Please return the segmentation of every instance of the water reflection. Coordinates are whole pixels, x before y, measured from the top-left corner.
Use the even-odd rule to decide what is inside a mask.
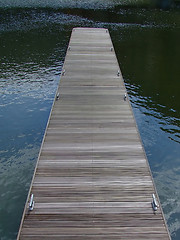
[[[29,188],[29,186],[33,172],[35,161],[37,157],[39,149],[39,146],[35,144],[26,146],[22,143],[22,147],[17,153],[17,146],[18,145],[14,144],[14,148],[9,153],[2,156],[0,165],[2,166],[0,173],[1,177],[0,178],[0,195],[1,199],[0,210],[0,233],[1,239],[5,240],[9,240],[16,239],[16,236],[19,225],[19,221],[21,217],[22,213],[22,207],[26,199],[26,194]],[[17,136],[13,141],[19,142]],[[6,144],[6,151],[9,151]],[[24,136],[24,141],[26,138]]]
[[[50,0],[43,1],[29,0],[23,0],[25,1],[17,0],[12,2],[11,0],[7,0],[3,1],[0,1],[0,7],[7,7],[5,8],[11,7],[32,8],[32,7],[39,8],[41,7],[46,8],[48,7],[53,8],[57,8],[61,7],[66,8],[64,7],[77,8],[85,8],[92,9],[90,8],[96,9],[101,8],[99,9],[104,9],[116,6],[121,7],[125,6],[128,7],[158,7],[164,9],[170,9],[170,8],[179,6],[179,2],[175,0],[102,0],[104,1],[91,0],[85,1],[87,0],[80,1],[82,0],[65,0],[67,1],[61,0],[54,0],[53,2]]]
[[[169,109],[167,106],[159,104],[151,97],[144,97],[140,95],[141,90],[140,87],[131,85],[127,80],[126,87],[128,90],[130,97],[131,102],[134,108],[138,108],[142,113],[149,117],[150,120],[152,116],[156,121],[158,125],[159,123],[159,128],[167,133],[169,133],[169,138],[172,140],[180,143],[180,132],[179,128],[180,124],[180,120],[178,117],[179,111],[177,111],[173,109]]]
[[[123,35],[126,41],[113,37],[115,45],[119,50],[118,53],[118,57],[130,96],[134,107],[140,108],[143,113],[159,120],[160,125],[160,129],[173,134],[169,136],[176,141],[179,141],[180,111],[179,113],[180,106],[179,91],[180,87],[180,83],[178,78],[180,71],[177,64],[178,58],[180,55],[180,48],[177,43],[180,33],[177,29],[171,29],[165,27],[158,29],[159,28],[151,29],[147,28],[143,30],[138,28],[129,30],[123,29]]]
[[[171,233],[172,239],[179,239],[180,213],[179,203],[180,193],[179,189],[180,179],[180,150],[179,145],[180,141],[179,136],[179,118],[175,117],[176,111],[171,111],[165,106],[159,104],[155,102],[153,98],[149,97],[145,97],[140,95],[141,90],[141,86],[135,86],[128,83],[126,84],[132,104],[134,112],[138,126],[144,145],[154,178],[165,216],[167,220],[168,226]]]

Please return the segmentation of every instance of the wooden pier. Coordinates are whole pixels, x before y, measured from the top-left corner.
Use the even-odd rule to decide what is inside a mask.
[[[139,135],[128,98],[125,94],[126,90],[108,30],[104,29],[84,28],[74,28],[72,33],[63,68],[57,98],[54,102],[37,163],[24,211],[17,239],[24,240],[95,240],[113,240],[118,239],[133,240],[150,239],[154,240],[159,239],[165,240],[170,238],[161,207],[154,212],[152,206],[152,194],[154,193],[160,205],[144,150]]]

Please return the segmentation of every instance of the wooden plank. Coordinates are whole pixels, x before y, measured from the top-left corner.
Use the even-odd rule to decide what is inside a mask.
[[[144,239],[171,239],[169,234],[161,207],[154,213],[151,205],[153,192],[158,198],[149,167],[138,132],[131,107],[129,101],[124,101],[125,87],[109,34],[107,29],[83,28],[74,28],[66,55],[59,87],[59,100],[55,100],[47,127],[34,174],[17,239],[25,240],[58,239],[68,240],[117,239],[137,240]],[[28,203],[32,192],[34,196],[35,206],[32,212],[28,210]]]

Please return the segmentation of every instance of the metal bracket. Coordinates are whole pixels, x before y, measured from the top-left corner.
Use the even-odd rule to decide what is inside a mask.
[[[32,193],[31,196],[29,204],[29,211],[32,211],[34,209],[34,205],[35,203],[33,199],[34,199],[34,195]]]
[[[156,199],[155,194],[152,194],[152,200],[153,198],[152,203],[152,207],[154,211],[158,211],[157,210],[159,206],[159,205]]]
[[[60,95],[59,92],[58,92],[56,96],[56,100],[58,100]]]

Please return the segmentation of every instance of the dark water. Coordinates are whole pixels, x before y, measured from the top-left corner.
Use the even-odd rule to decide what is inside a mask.
[[[59,78],[72,28],[77,26],[90,27],[105,27],[109,29],[121,68],[137,122],[165,215],[171,235],[173,240],[180,240],[180,116],[180,69],[179,65],[180,53],[179,41],[180,37],[180,14],[178,9],[173,9],[166,11],[156,9],[130,8],[122,7],[105,1],[103,6],[97,5],[97,1],[92,1],[92,5],[87,1],[71,1],[74,5],[52,8],[41,8],[45,6],[34,6],[24,5],[19,8],[3,8],[6,1],[0,1],[0,118],[0,240],[15,240],[17,234],[27,194],[33,173],[42,139],[56,89],[59,82]],[[23,4],[28,3],[24,0]]]

